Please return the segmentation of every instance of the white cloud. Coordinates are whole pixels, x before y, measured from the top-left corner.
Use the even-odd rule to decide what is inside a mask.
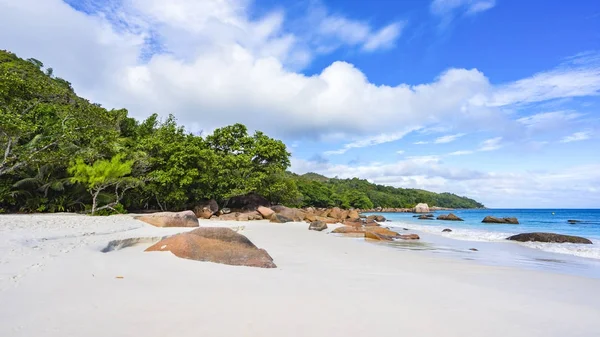
[[[462,151],[457,151],[449,153],[448,155],[453,156],[467,155],[475,153],[473,152],[475,151],[467,150],[460,150]]]
[[[430,4],[430,9],[433,14],[441,16],[448,15],[456,11],[461,11],[468,15],[473,15],[490,9],[494,7],[497,1],[493,0],[435,0]]]
[[[560,141],[560,142],[565,143],[580,141],[587,140],[591,138],[592,134],[590,131],[584,131],[580,132],[577,132],[569,136],[563,137]]]
[[[405,151],[403,150],[400,150],[396,151],[396,153],[397,154],[401,155],[405,153]]]
[[[467,134],[463,133],[459,133],[459,134],[448,135],[436,138],[434,141],[435,144],[443,144],[452,142],[461,137],[465,136]]]
[[[502,137],[496,137],[494,138],[488,139],[482,142],[479,147],[478,151],[491,151],[496,150],[502,147],[501,143],[502,139]]]
[[[390,48],[394,46],[395,42],[400,35],[405,24],[404,22],[396,22],[384,27],[374,34],[367,39],[363,46],[363,50],[368,51],[372,51],[380,49],[386,49]]]
[[[413,143],[415,145],[425,145],[430,143],[426,141],[418,141]]]
[[[572,111],[556,111],[552,112],[548,112],[540,113],[524,117],[517,119],[517,122],[521,123],[527,127],[533,129],[549,129],[554,128],[558,126],[564,126],[565,123],[575,120],[582,116],[583,114]]]
[[[584,54],[570,59],[565,63],[556,69],[538,73],[530,77],[519,80],[515,82],[503,85],[498,88],[493,95],[489,103],[492,106],[504,106],[518,104],[524,104],[542,102],[557,99],[590,96],[597,96],[600,92],[600,60],[587,54]]]
[[[168,3],[157,0],[113,1],[105,16],[84,14],[73,9],[60,0],[24,0],[18,1],[0,0],[0,39],[4,47],[23,57],[36,57],[55,69],[55,74],[71,81],[78,93],[108,107],[127,108],[133,116],[141,118],[155,112],[165,115],[172,112],[191,131],[205,131],[236,122],[244,123],[252,129],[261,129],[273,136],[292,141],[307,137],[323,139],[334,135],[344,140],[355,140],[340,150],[379,144],[397,131],[398,127],[441,131],[440,124],[448,132],[457,126],[472,129],[494,129],[501,134],[512,123],[501,108],[508,104],[545,100],[572,95],[597,95],[599,88],[594,88],[594,61],[589,55],[569,60],[571,67],[542,73],[546,82],[557,82],[550,88],[529,78],[497,87],[491,84],[484,74],[475,69],[448,69],[430,82],[416,85],[402,84],[392,86],[372,84],[361,70],[346,62],[334,62],[318,73],[308,76],[293,70],[310,61],[316,52],[300,42],[301,38],[286,28],[285,11],[275,11],[257,19],[249,15],[250,2],[242,0],[178,0]],[[368,39],[358,24],[355,28],[347,18],[343,26],[349,25],[355,33],[344,37],[349,41],[363,39],[357,45],[363,45]],[[583,72],[587,74],[587,80],[578,80],[578,85],[569,84],[563,77],[571,78]],[[150,47],[159,51],[149,55],[143,54]],[[516,91],[532,93],[533,97],[527,98]],[[561,81],[551,80],[560,74]],[[377,30],[365,25],[371,33]],[[582,88],[586,84],[592,84],[591,88]]]
[[[396,141],[402,138],[409,133],[419,128],[417,127],[415,128],[410,128],[400,131],[394,133],[384,134],[380,134],[375,136],[362,139],[346,144],[341,149],[329,151],[324,152],[325,155],[338,155],[346,153],[348,150],[356,148],[362,148],[381,144]]]

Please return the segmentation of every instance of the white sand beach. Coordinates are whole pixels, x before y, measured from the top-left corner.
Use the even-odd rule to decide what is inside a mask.
[[[0,336],[102,336],[179,336],[254,336],[261,337],[278,336],[527,336],[600,336],[600,280],[552,273],[481,265],[476,263],[392,249],[384,245],[308,230],[305,223],[272,224],[265,221],[245,222],[200,221],[201,226],[244,226],[240,232],[271,255],[279,268],[267,269],[225,265],[181,259],[168,252],[143,252],[151,241],[105,253],[101,252],[111,240],[142,237],[160,237],[191,229],[155,228],[127,216],[93,217],[60,214],[56,215],[1,215],[0,221]]]

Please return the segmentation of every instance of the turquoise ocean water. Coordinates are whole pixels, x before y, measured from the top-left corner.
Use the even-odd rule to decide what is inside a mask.
[[[384,213],[383,215],[390,221],[385,224],[400,232],[406,228],[421,235],[421,242],[394,242],[394,246],[399,249],[420,250],[435,254],[442,254],[497,265],[516,266],[600,278],[600,209],[476,209],[432,212],[436,217],[441,214],[453,213],[465,220],[461,222],[434,220],[418,220],[413,213]],[[507,236],[526,232],[547,232],[580,236],[590,239],[594,245],[545,243],[519,243],[505,240]],[[520,225],[488,224],[480,222],[487,215],[498,217],[515,217],[519,219]],[[444,228],[452,229],[451,233],[441,233]],[[579,220],[574,224],[570,224],[567,220]],[[479,251],[471,251],[470,248],[474,248]]]

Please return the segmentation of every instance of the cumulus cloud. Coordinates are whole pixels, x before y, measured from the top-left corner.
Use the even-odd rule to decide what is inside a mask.
[[[250,1],[234,0],[178,0],[167,3],[157,0],[111,1],[112,6],[92,10],[90,15],[75,10],[59,0],[47,0],[42,4],[34,0],[11,1],[0,0],[0,37],[6,47],[24,57],[36,57],[54,68],[56,75],[70,79],[79,93],[108,107],[127,107],[132,115],[142,118],[154,112],[162,114],[173,113],[190,131],[210,130],[236,121],[290,141],[306,138],[325,138],[334,135],[351,140],[346,150],[358,147],[352,144],[366,137],[365,146],[381,144],[377,141],[397,132],[395,127],[436,129],[443,122],[447,131],[458,124],[472,128],[496,128],[499,133],[510,120],[502,110],[503,106],[528,101],[537,101],[572,95],[597,94],[600,89],[593,85],[600,75],[592,71],[591,61],[573,60],[571,72],[564,68],[533,77],[553,84],[551,88],[529,78],[497,87],[492,85],[483,73],[475,69],[449,69],[428,83],[413,85],[403,84],[392,86],[372,84],[361,70],[346,62],[335,62],[310,77],[292,69],[313,59],[315,51],[302,44],[298,35],[286,29],[284,11],[274,11],[256,19],[248,15]],[[327,29],[348,43],[364,44],[391,25],[377,30],[365,24],[327,13],[319,19],[333,18]],[[564,79],[581,75],[583,70],[588,80],[568,81]],[[532,93],[532,98],[526,97],[522,92]],[[147,56],[148,47],[154,51]],[[22,17],[32,18],[25,22]]]

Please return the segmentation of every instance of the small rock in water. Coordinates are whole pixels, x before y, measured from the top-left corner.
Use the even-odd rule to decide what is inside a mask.
[[[406,228],[403,228],[403,230],[408,231],[410,229]]]
[[[573,224],[583,222],[579,220],[568,220],[567,219],[568,223]]]
[[[473,251],[477,251],[479,250],[475,248],[471,248],[468,250]]]
[[[443,229],[442,232],[452,232],[452,229],[446,228],[447,229]]]

